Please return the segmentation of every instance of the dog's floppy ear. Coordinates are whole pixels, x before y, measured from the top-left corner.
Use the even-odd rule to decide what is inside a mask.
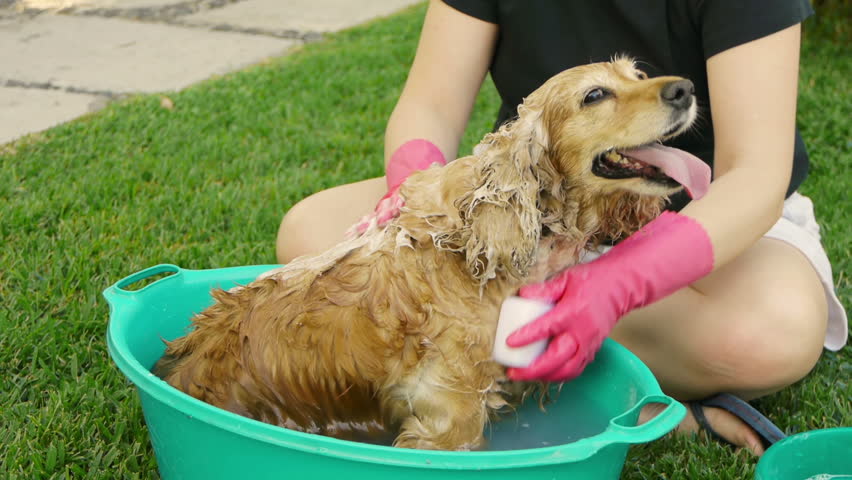
[[[521,105],[517,119],[485,137],[473,151],[477,158],[472,181],[473,187],[455,202],[455,206],[462,224],[458,247],[465,252],[467,266],[472,276],[482,284],[494,277],[502,269],[515,276],[524,277],[534,260],[536,248],[541,235],[541,213],[538,207],[538,198],[542,185],[540,167],[548,146],[547,132],[542,123],[541,109]]]

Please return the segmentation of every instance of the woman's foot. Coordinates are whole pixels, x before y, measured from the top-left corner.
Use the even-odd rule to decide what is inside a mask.
[[[738,448],[745,448],[759,457],[764,453],[765,449],[759,435],[740,418],[724,409],[712,407],[701,407],[695,404],[696,407],[701,408],[706,421],[712,428],[718,436]],[[693,414],[691,405],[687,403],[687,415],[675,430],[675,434],[696,434],[703,429]],[[649,404],[643,408],[640,413],[639,424],[644,423],[660,413],[667,405],[661,404]],[[711,433],[707,432],[711,437]]]

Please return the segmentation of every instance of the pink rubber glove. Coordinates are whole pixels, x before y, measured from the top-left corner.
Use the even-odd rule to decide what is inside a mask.
[[[553,309],[510,335],[505,342],[511,347],[517,347],[550,337],[550,342],[545,352],[526,368],[512,368],[507,371],[512,380],[527,380],[564,381],[578,376],[591,361],[618,320],[632,310],[652,303],[701,278],[713,270],[714,258],[712,244],[706,232],[700,224],[690,217],[667,211],[594,261],[572,267],[546,282],[521,288],[521,297],[541,299],[556,303]]]
[[[446,165],[446,161],[440,149],[428,140],[416,139],[407,142],[400,146],[392,155],[386,169],[386,179],[388,187],[388,191],[379,201],[373,212],[363,217],[346,232],[347,237],[360,235],[373,224],[383,226],[390,220],[398,215],[403,202],[398,193],[400,186],[412,172],[425,169],[433,164]]]

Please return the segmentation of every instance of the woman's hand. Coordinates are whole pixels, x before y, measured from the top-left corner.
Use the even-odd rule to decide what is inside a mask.
[[[389,191],[381,198],[373,212],[363,217],[346,232],[347,238],[361,234],[373,225],[383,226],[390,220],[398,215],[403,202],[398,193],[400,186],[409,175],[416,171],[425,169],[434,164],[443,166],[447,163],[441,151],[433,144],[427,140],[419,139],[406,142],[394,152],[386,168],[386,179]]]
[[[714,259],[712,244],[703,227],[692,218],[673,212],[665,212],[657,218],[594,261],[573,267],[547,282],[522,288],[520,292],[521,297],[540,299],[556,303],[554,308],[531,323],[519,329],[507,338],[507,346],[518,347],[540,340],[550,338],[550,342],[545,352],[527,368],[510,368],[507,375],[514,380],[527,380],[564,381],[578,376],[591,361],[618,320],[628,312],[656,301],[688,285],[712,271]]]

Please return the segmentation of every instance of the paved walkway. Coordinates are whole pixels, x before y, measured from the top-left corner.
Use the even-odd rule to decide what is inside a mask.
[[[127,94],[179,90],[205,79],[261,62],[266,58],[284,55],[296,45],[321,39],[324,33],[336,31],[391,13],[423,0],[0,0],[0,145],[29,133],[40,131],[104,107],[111,100]]]

